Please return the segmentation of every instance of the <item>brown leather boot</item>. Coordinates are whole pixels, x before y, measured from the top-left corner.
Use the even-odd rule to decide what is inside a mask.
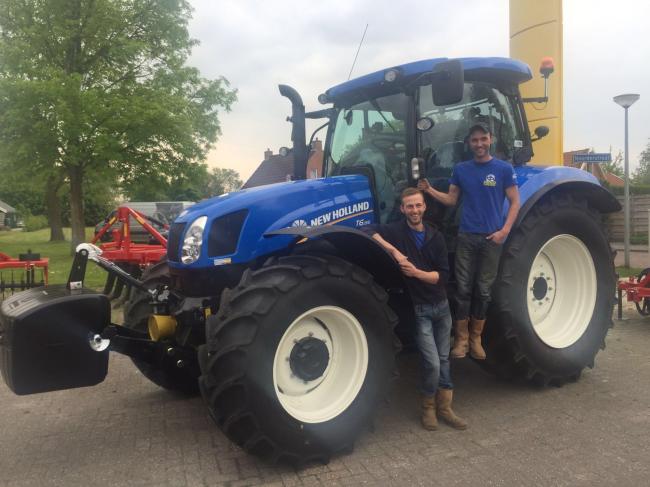
[[[438,426],[438,423],[436,415],[436,400],[435,396],[422,396],[422,400],[421,407],[422,411],[421,420],[423,427],[428,430],[436,430]]]
[[[437,416],[453,428],[460,430],[465,430],[468,425],[466,421],[460,417],[456,415],[452,409],[453,389],[438,389],[436,394]]]
[[[451,358],[464,358],[469,350],[469,345],[468,318],[463,320],[459,320],[455,322],[455,328],[454,345],[450,353]]]
[[[470,353],[471,357],[478,360],[486,360],[486,354],[481,344],[481,336],[485,323],[485,319],[480,320],[473,318],[471,319],[470,330],[469,343]]]

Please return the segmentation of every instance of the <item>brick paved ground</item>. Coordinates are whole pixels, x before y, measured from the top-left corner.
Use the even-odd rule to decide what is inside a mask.
[[[329,465],[311,467],[298,471],[285,467],[271,467],[255,460],[228,442],[207,418],[201,399],[183,399],[159,389],[141,376],[125,357],[113,355],[108,379],[98,387],[23,397],[15,396],[0,383],[0,486],[60,485],[65,486],[112,485],[156,486],[249,485],[307,486],[318,485],[550,485],[582,486],[605,485],[649,485],[650,468],[650,319],[640,320],[634,312],[626,312],[631,319],[617,323],[608,340],[608,349],[598,355],[595,369],[586,371],[579,383],[541,390],[501,382],[484,373],[470,361],[463,361],[454,368],[457,389],[456,410],[472,423],[466,432],[457,432],[443,426],[436,432],[422,431],[418,422],[415,387],[415,356],[400,358],[401,379],[395,384],[389,403],[381,406],[375,431],[363,435],[352,454],[333,459]]]

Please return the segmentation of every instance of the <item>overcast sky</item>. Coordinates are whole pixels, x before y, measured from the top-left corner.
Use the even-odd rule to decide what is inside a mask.
[[[308,110],[322,108],[315,98],[326,89],[347,79],[365,24],[369,25],[352,77],[394,65],[433,57],[509,56],[509,0],[467,0],[451,1],[324,0],[309,2],[285,0],[259,1],[235,0],[190,0],[195,10],[190,27],[190,35],[199,41],[190,61],[207,77],[225,76],[238,91],[238,99],[231,113],[221,113],[222,135],[208,158],[209,165],[236,169],[245,180],[260,163],[267,147],[277,153],[278,147],[290,145],[290,124],[284,120],[290,112],[289,101],[278,94],[277,84],[290,84],[299,91]],[[650,135],[650,3],[643,0],[564,0],[564,151],[589,147],[599,152],[616,152],[624,146],[624,111],[611,100],[614,95],[630,92],[641,94],[641,98],[630,110],[630,159],[633,168]]]

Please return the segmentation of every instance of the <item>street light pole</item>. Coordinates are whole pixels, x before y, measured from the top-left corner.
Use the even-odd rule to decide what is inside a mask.
[[[624,183],[624,266],[630,268],[630,206],[629,183],[629,157],[628,134],[628,108],[641,97],[637,94],[624,94],[613,97],[613,100],[625,109],[625,136]]]

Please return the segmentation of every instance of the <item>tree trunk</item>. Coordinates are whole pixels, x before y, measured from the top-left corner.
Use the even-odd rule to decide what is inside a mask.
[[[64,241],[65,239],[63,232],[62,218],[61,213],[61,202],[58,193],[62,185],[61,178],[56,176],[50,176],[47,182],[45,199],[47,215],[50,228],[50,241]]]
[[[83,169],[79,164],[68,168],[68,174],[70,181],[70,207],[71,213],[70,217],[72,230],[71,249],[73,255],[77,245],[85,241],[85,231],[83,201]]]

